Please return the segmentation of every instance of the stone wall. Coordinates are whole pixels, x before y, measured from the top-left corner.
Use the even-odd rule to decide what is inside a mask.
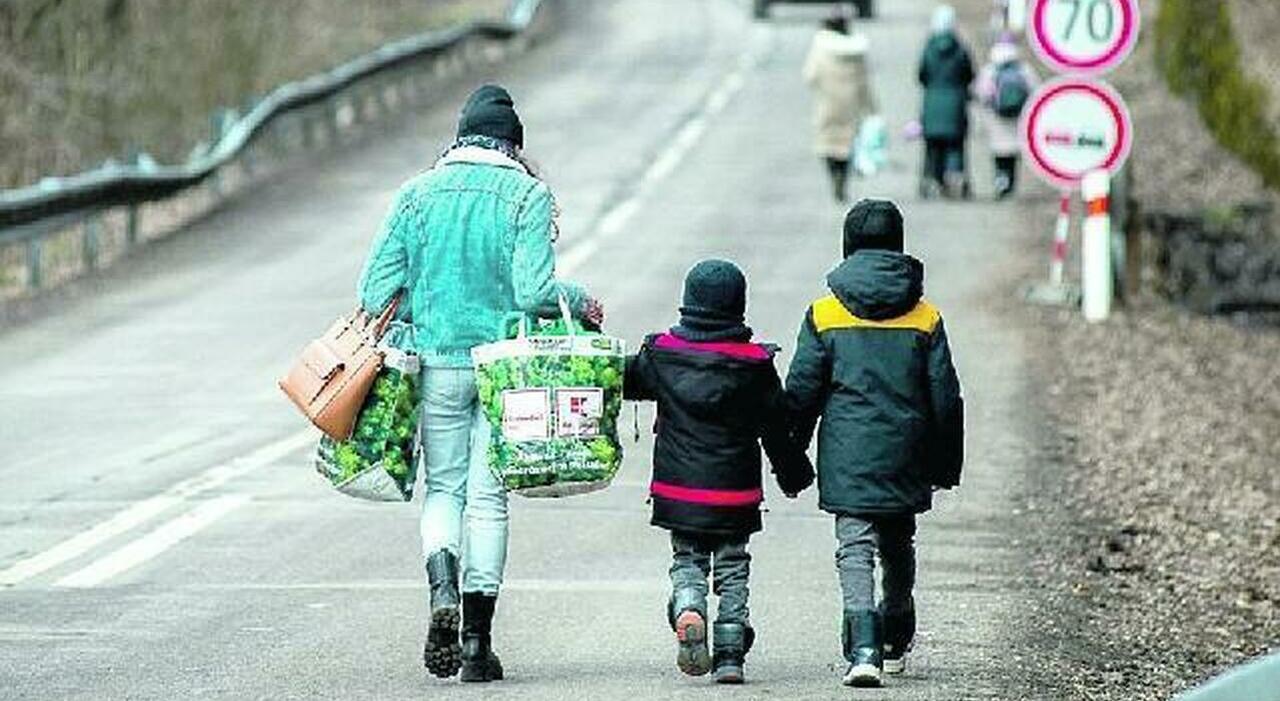
[[[1213,314],[1243,311],[1280,311],[1280,240],[1274,227],[1274,208],[1269,204],[1243,204],[1229,210],[1212,210],[1195,215],[1162,213],[1151,213],[1146,218],[1146,227],[1153,240],[1157,290],[1176,303],[1198,312]]]

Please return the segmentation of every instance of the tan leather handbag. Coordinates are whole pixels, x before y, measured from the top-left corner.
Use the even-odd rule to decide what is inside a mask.
[[[400,303],[397,296],[379,316],[372,317],[360,310],[338,319],[324,334],[307,345],[286,375],[277,384],[312,423],[333,439],[340,441],[350,437],[360,409],[383,364],[384,355],[376,346]]]

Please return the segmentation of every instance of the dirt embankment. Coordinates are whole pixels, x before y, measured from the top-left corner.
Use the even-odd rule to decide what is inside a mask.
[[[1043,611],[1062,637],[1085,642],[1082,646],[1062,645],[1057,663],[1083,699],[1159,699],[1280,642],[1280,478],[1275,469],[1280,449],[1280,334],[1270,329],[1241,327],[1226,319],[1210,319],[1160,306],[1124,311],[1104,325],[1086,325],[1075,312],[1030,312],[1040,331],[1046,404],[1057,428],[1049,465],[1063,473],[1044,477],[1049,493],[1042,495],[1050,526],[1038,541],[1037,574],[1044,588]]]
[[[312,0],[165,2],[158,0],[85,0],[81,1],[16,0],[0,3],[0,189],[28,184],[44,176],[72,173],[133,151],[146,151],[162,162],[181,162],[196,143],[210,138],[212,113],[219,107],[235,107],[281,83],[312,74],[399,37],[474,17],[501,15],[506,0]]]

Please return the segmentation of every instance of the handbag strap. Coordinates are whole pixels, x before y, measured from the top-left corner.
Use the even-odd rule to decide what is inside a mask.
[[[404,292],[396,294],[383,310],[377,317],[373,317],[363,309],[358,306],[355,312],[350,318],[350,325],[359,333],[366,336],[375,343],[381,338],[390,322],[394,318]]]
[[[390,322],[395,316],[401,302],[403,291],[394,296],[388,304],[386,308],[376,319],[373,331],[374,338],[381,338]]]

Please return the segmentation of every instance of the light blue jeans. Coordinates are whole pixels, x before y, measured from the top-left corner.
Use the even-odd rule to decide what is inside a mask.
[[[425,471],[425,500],[420,524],[424,558],[444,548],[460,558],[463,576],[462,591],[496,595],[501,585],[507,552],[508,532],[508,509],[506,492],[488,467],[486,451],[490,436],[490,426],[479,405],[473,370],[469,368],[427,368],[421,373],[422,407],[419,427]]]

